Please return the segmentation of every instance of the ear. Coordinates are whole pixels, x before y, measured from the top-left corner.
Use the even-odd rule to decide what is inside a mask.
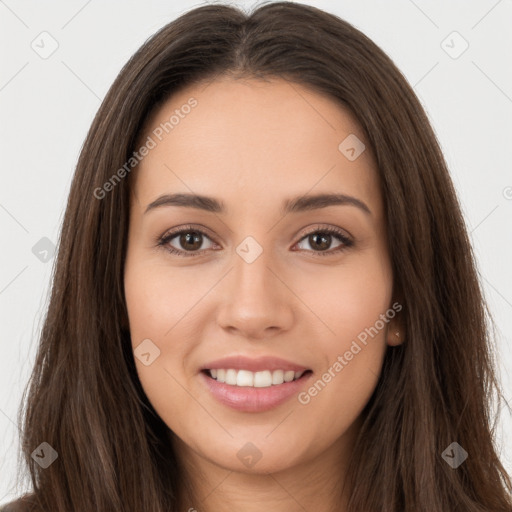
[[[403,343],[405,340],[404,332],[400,327],[391,325],[391,321],[388,327],[386,339],[386,343],[391,346],[397,346]]]
[[[400,310],[395,310],[396,314],[389,321],[387,326],[386,339],[386,343],[390,346],[396,346],[400,345],[405,341],[406,337],[405,328],[403,322],[402,314],[400,312],[402,308],[400,305]],[[400,303],[396,302],[394,304],[402,304]]]

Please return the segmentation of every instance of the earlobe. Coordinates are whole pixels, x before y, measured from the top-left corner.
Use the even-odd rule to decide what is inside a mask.
[[[386,343],[391,346],[396,346],[402,344],[405,340],[405,336],[404,329],[399,324],[395,322],[391,322],[388,327],[387,332],[386,339]]]
[[[393,295],[393,299],[394,299],[392,307],[394,314],[389,316],[389,321],[387,326],[386,339],[386,343],[390,346],[397,346],[402,344],[406,339],[406,330],[403,324],[402,309],[403,311],[404,298],[400,287],[394,288]]]

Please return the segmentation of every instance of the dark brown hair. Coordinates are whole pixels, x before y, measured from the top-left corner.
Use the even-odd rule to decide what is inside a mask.
[[[103,101],[85,140],[73,179],[59,243],[50,302],[41,335],[34,369],[19,413],[24,461],[30,472],[35,509],[48,512],[91,511],[176,511],[183,473],[169,443],[166,426],[151,406],[138,381],[130,339],[123,286],[123,275],[127,237],[131,174],[117,183],[101,200],[94,195],[132,155],[148,115],[180,88],[218,76],[280,78],[309,87],[348,108],[358,120],[376,160],[385,207],[396,294],[403,305],[404,344],[387,348],[381,378],[363,413],[364,421],[350,464],[350,512],[455,512],[512,511],[511,482],[496,453],[492,405],[503,399],[494,367],[491,329],[466,228],[438,141],[414,92],[392,61],[367,37],[342,19],[313,7],[295,3],[281,2],[264,4],[248,14],[227,5],[209,5],[192,10],[162,28],[139,49],[122,70]],[[455,470],[442,459],[442,452],[456,440],[470,456]],[[42,469],[30,455],[44,441],[60,455],[47,469]]]

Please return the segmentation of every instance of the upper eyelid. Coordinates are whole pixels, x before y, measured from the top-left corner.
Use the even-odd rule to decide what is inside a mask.
[[[212,236],[209,229],[203,226],[185,225],[185,226],[176,228],[176,230],[171,230],[165,233],[158,239],[168,242],[177,236],[185,232],[191,231],[195,231],[207,236],[215,244],[220,245],[215,239],[215,236]],[[352,235],[348,233],[348,231],[342,228],[320,224],[312,227],[302,234],[295,244],[298,243],[311,234],[324,231],[329,231],[333,236],[344,237],[352,241],[353,239]],[[203,251],[195,251],[198,253]],[[342,234],[338,231],[344,232]]]
[[[189,226],[185,225],[186,226],[176,228],[176,230],[170,230],[166,232],[160,237],[157,239],[162,240],[170,240],[181,234],[185,232],[191,232],[193,231],[201,233],[203,235],[205,235],[212,240],[212,242],[219,243],[215,241],[215,236],[211,235],[209,229],[205,227],[201,226],[192,226],[194,225]]]

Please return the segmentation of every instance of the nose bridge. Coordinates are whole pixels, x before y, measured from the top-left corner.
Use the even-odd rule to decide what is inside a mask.
[[[248,337],[262,337],[268,328],[287,328],[292,318],[291,305],[285,287],[274,274],[273,263],[273,251],[269,247],[264,247],[253,237],[246,237],[236,248],[233,257],[233,269],[228,280],[228,295],[222,306],[218,316],[219,324],[225,328],[235,328]]]
[[[271,283],[275,278],[269,268],[272,266],[272,249],[259,243],[254,236],[248,236],[242,240],[235,250],[234,260],[233,283],[233,291],[242,302],[250,303],[260,301],[267,304],[273,301],[270,295],[280,292]]]

